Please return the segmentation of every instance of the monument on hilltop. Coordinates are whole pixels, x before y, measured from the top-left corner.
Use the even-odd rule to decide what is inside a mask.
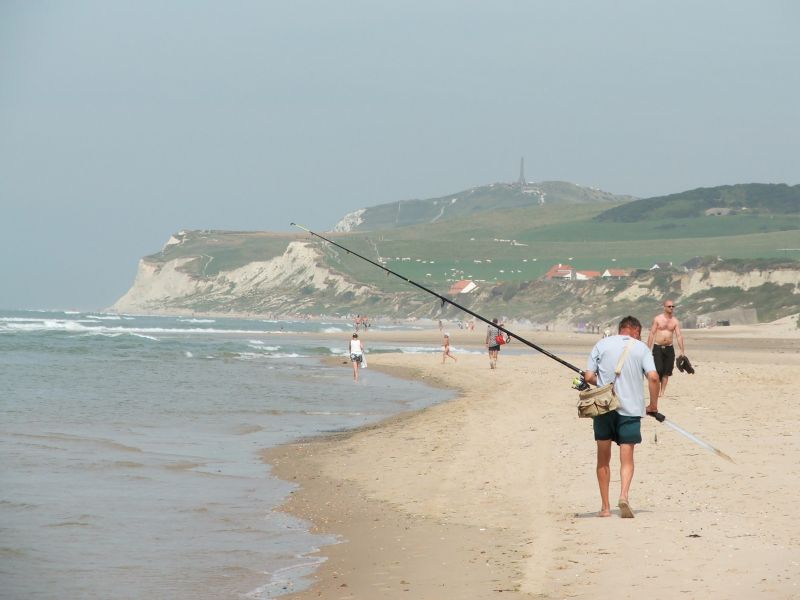
[[[520,170],[519,177],[516,183],[521,193],[534,195],[538,196],[538,205],[545,205],[545,193],[542,189],[535,185],[529,185],[525,177],[524,164],[524,157],[522,157],[520,161]]]

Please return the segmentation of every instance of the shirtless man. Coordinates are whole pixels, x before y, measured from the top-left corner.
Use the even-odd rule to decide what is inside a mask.
[[[679,322],[674,316],[675,304],[673,300],[666,300],[663,304],[664,312],[654,318],[648,338],[647,344],[652,350],[657,372],[660,378],[660,397],[664,397],[669,378],[672,374],[675,361],[675,353],[673,345],[673,338],[677,339],[680,355],[685,355],[684,344]]]

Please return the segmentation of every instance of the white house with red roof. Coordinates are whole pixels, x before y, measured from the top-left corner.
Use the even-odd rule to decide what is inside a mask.
[[[559,263],[557,265],[553,265],[547,272],[545,275],[545,279],[572,279],[573,277],[574,268],[571,265]]]
[[[630,276],[632,271],[631,269],[607,269],[602,273],[601,277],[607,279],[621,279],[626,278]]]
[[[575,271],[573,279],[578,280],[586,280],[595,279],[601,276],[601,274],[599,271],[581,270],[583,271]]]
[[[469,293],[477,289],[477,285],[471,280],[461,280],[454,283],[451,287],[449,291],[449,295],[465,294]]]

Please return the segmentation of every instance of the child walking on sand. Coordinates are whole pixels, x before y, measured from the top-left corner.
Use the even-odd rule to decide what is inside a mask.
[[[446,361],[447,356],[457,362],[457,358],[452,355],[450,347],[450,339],[449,335],[446,331],[444,334],[443,347],[443,356],[442,361],[443,365]]]

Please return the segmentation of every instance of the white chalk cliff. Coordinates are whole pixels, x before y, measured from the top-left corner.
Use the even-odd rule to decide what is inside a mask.
[[[112,309],[119,312],[140,313],[155,313],[186,309],[220,312],[233,311],[298,311],[304,308],[304,295],[299,290],[305,289],[328,294],[333,297],[349,292],[350,299],[370,294],[370,288],[347,281],[344,276],[320,265],[321,256],[311,244],[295,241],[289,243],[283,254],[269,260],[250,262],[242,267],[208,276],[194,274],[189,266],[203,257],[194,256],[162,261],[140,259],[137,275],[131,289],[115,303]],[[314,301],[307,297],[309,304]]]

